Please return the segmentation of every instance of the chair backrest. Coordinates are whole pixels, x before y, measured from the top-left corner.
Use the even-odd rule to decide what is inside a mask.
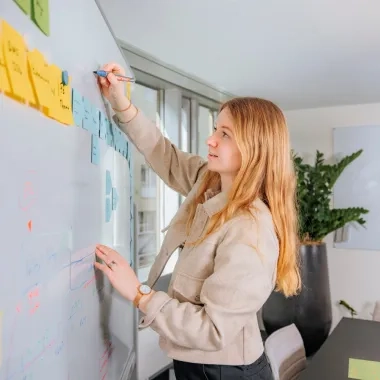
[[[375,321],[379,321],[380,323],[380,301],[377,301],[375,304],[374,310],[372,318]]]
[[[271,334],[265,341],[265,352],[270,363],[275,380],[296,380],[302,371],[306,368],[307,362],[303,340],[295,324],[291,324],[280,329]]]

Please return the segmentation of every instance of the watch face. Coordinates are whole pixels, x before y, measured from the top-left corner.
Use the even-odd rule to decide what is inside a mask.
[[[141,285],[139,289],[142,294],[149,294],[151,292],[151,288],[147,285]]]

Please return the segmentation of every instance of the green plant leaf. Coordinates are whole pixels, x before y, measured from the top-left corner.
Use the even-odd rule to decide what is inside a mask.
[[[304,163],[302,158],[292,151],[292,155],[297,177],[297,204],[299,224],[299,236],[302,242],[321,242],[325,236],[351,222],[355,222],[364,227],[366,220],[361,216],[369,211],[361,207],[351,207],[344,209],[331,209],[330,206],[333,187],[345,168],[362,154],[363,150],[359,150],[341,159],[335,164],[326,164],[323,153],[317,150],[314,163],[314,166]]]

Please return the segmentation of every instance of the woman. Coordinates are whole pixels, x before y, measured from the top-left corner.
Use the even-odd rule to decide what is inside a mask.
[[[101,89],[116,113],[114,119],[143,155],[148,163],[166,184],[187,197],[170,224],[161,249],[150,272],[148,284],[142,286],[127,261],[109,247],[98,245],[95,253],[104,263],[95,263],[96,267],[105,273],[114,287],[145,314],[139,328],[152,327],[160,336],[160,346],[173,360],[176,380],[213,379],[272,379],[271,369],[265,355],[256,315],[274,288],[288,296],[295,294],[301,285],[297,263],[297,241],[295,199],[295,178],[290,151],[288,133],[283,113],[271,102],[255,98],[238,98],[227,102],[221,108],[213,134],[207,140],[209,154],[206,163],[201,157],[180,151],[163,136],[157,127],[124,97],[124,87],[112,73],[106,78],[99,78]],[[182,249],[167,293],[150,289],[155,284],[171,254],[181,245]],[[124,75],[122,68],[116,64],[106,64],[104,70]]]

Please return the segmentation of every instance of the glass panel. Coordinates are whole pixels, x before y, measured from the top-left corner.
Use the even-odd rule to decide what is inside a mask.
[[[136,243],[137,257],[137,273],[139,281],[143,282],[147,280],[150,268],[158,251],[159,233],[159,225],[158,221],[159,215],[159,202],[157,180],[157,176],[147,164],[142,154],[133,146],[134,162],[134,195],[137,212],[137,220],[136,231],[137,239]],[[139,84],[135,84],[132,94],[132,102],[143,111],[146,116],[152,120],[159,121],[159,95],[157,90]]]
[[[188,152],[190,149],[190,99],[186,98],[182,98],[181,119],[180,142],[180,149],[183,151]],[[186,198],[182,195],[180,195],[180,202],[181,204],[184,200]]]
[[[207,159],[208,149],[206,142],[207,138],[212,134],[213,128],[213,110],[203,106],[199,106],[198,113],[198,154],[203,157]]]

